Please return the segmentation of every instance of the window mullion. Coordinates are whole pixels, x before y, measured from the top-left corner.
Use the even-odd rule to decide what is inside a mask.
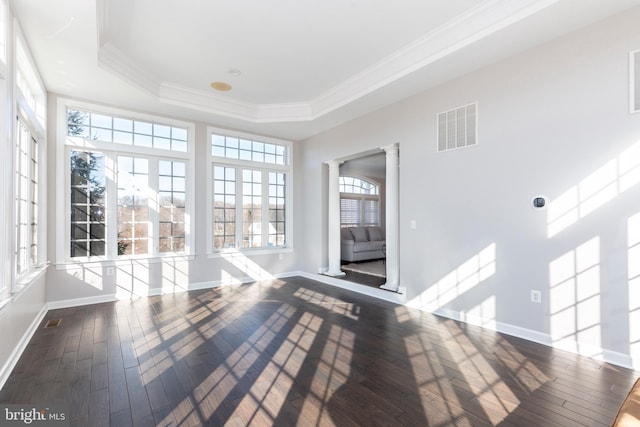
[[[151,246],[150,251],[150,255],[157,255],[159,252],[159,199],[158,188],[159,184],[158,167],[158,159],[149,159],[148,182],[147,195],[149,206],[148,220],[150,229],[149,232],[149,238]]]
[[[117,155],[114,153],[104,153],[106,164],[106,183],[105,206],[107,206],[105,214],[106,219],[107,241],[107,258],[112,259],[116,258],[118,253],[117,249],[118,239],[118,216],[116,167],[117,161]]]
[[[236,199],[235,222],[236,220],[235,229],[235,248],[240,250],[243,246],[243,229],[244,225],[243,220],[243,215],[244,211],[243,206],[243,169],[239,167],[235,168],[236,184]]]
[[[261,247],[268,246],[269,242],[269,175],[269,171],[263,169],[262,174],[262,198],[261,209],[262,213],[261,218]]]

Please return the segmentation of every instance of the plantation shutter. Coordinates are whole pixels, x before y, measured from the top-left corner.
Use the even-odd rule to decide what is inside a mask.
[[[369,200],[365,199],[363,202],[364,225],[379,225],[378,212],[379,212],[378,205],[379,204],[378,200]]]
[[[360,209],[360,201],[357,199],[345,198],[341,198],[340,204],[341,208],[341,226],[355,226],[359,225],[360,221],[361,214]]]

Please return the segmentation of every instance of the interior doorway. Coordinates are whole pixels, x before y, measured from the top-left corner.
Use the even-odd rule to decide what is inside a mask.
[[[384,152],[385,168],[384,193],[384,254],[381,258],[385,258],[385,283],[379,287],[383,290],[403,294],[403,290],[400,286],[399,267],[399,144],[392,144],[370,152],[325,162],[328,166],[327,231],[327,253],[328,267],[321,270],[324,275],[341,278],[346,275],[341,269],[341,238],[340,215],[340,166],[344,163],[353,160]],[[360,240],[367,240],[362,234]]]
[[[386,160],[384,150],[344,161],[339,168],[340,202],[340,269],[345,275],[342,279],[355,283],[375,287],[380,287],[386,283],[386,244],[385,240],[386,198]]]

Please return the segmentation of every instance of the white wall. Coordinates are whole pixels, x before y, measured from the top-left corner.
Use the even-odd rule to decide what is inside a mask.
[[[635,9],[478,71],[304,141],[299,147],[299,166],[305,171],[298,198],[296,221],[298,225],[297,246],[304,247],[299,266],[310,273],[326,266],[326,166],[322,162],[398,142],[400,147],[400,276],[410,305],[630,366],[629,354],[640,338],[630,327],[630,284],[628,266],[639,262],[629,249],[629,220],[640,212],[640,183],[622,192],[619,171],[625,161],[640,168],[640,151],[622,160],[623,153],[640,141],[640,114],[628,114],[629,51],[640,49],[640,9]],[[479,146],[443,153],[436,153],[436,114],[477,100],[479,114]],[[566,193],[579,188],[581,192],[570,207],[579,209],[583,217],[550,237],[548,222]],[[540,193],[550,197],[550,207],[544,211],[531,208],[531,199]],[[542,291],[542,304],[530,302],[531,289]],[[410,220],[416,220],[417,230],[410,230]],[[592,192],[595,198],[579,200]]]
[[[18,294],[14,296],[8,304],[0,310],[0,326],[2,330],[2,343],[0,347],[0,388],[4,385],[22,352],[46,313],[45,286],[44,274],[39,279],[35,280]]]

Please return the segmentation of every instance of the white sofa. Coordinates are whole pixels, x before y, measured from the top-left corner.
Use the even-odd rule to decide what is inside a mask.
[[[384,233],[381,227],[377,226],[369,226],[365,227],[347,227],[341,228],[341,259],[348,262],[367,260],[371,260],[385,258],[386,243]]]

